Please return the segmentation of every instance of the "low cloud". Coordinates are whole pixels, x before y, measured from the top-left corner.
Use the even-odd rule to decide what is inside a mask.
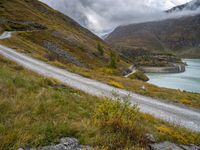
[[[190,0],[132,0],[125,0],[127,1],[121,0],[40,0],[45,3],[56,9],[69,16],[78,22],[83,26],[89,29],[95,33],[99,35],[108,32],[112,30],[116,27],[120,25],[124,25],[132,23],[136,23],[143,22],[147,21],[160,20],[168,18],[178,17],[182,16],[186,14],[190,14],[192,15],[196,13],[196,12],[185,11],[181,13],[175,13],[168,15],[162,11],[187,2]]]

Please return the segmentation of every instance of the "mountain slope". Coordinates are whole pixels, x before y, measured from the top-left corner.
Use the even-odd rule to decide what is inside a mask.
[[[187,10],[191,11],[195,11],[200,9],[200,0],[194,0],[190,2],[185,4],[174,7],[173,8],[166,11],[167,12],[169,13],[182,11]]]
[[[57,62],[65,65],[72,66],[89,69],[95,69],[108,66],[110,59],[110,53],[115,51],[111,48],[103,41],[88,30],[82,27],[77,23],[70,18],[64,15],[59,12],[54,10],[46,5],[36,0],[0,0],[0,31],[22,31],[16,33],[12,40],[6,40],[2,43],[8,46],[14,47],[20,51],[52,62]],[[126,64],[122,59],[118,64],[117,68],[124,68]],[[99,52],[98,47],[99,43],[103,47],[104,51],[103,55]]]
[[[200,52],[199,54],[200,48],[200,15],[193,16],[188,16],[180,18],[164,20],[162,21],[147,22],[145,23],[133,24],[125,26],[121,26],[115,29],[106,40],[109,43],[117,47],[123,51],[130,50],[135,50],[141,48],[151,52],[153,51],[162,52],[172,52],[177,55],[183,57],[191,57],[200,58]]]

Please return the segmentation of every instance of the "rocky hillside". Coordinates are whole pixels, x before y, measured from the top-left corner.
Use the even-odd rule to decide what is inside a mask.
[[[179,18],[157,21],[143,23],[127,25],[128,26],[121,26],[115,29],[109,36],[106,41],[116,47],[121,51],[125,53],[129,52],[134,53],[138,51],[138,49],[142,49],[144,51],[150,52],[173,53],[179,56],[184,57],[196,58],[200,58],[200,15],[198,14],[194,16],[187,16]]]
[[[7,31],[21,31],[16,33],[12,40],[8,40],[2,43],[14,48],[19,49],[23,52],[30,54],[35,54],[42,59],[67,64],[73,65],[77,67],[85,68],[90,69],[99,68],[103,67],[108,66],[111,58],[110,53],[114,53],[114,50],[111,48],[103,41],[95,35],[88,30],[82,27],[72,19],[68,17],[40,2],[36,0],[0,0],[0,32]],[[124,68],[126,63],[122,60],[118,64],[117,68]]]

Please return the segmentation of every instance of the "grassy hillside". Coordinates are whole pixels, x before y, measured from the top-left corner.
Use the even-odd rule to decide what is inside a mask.
[[[13,150],[22,147],[35,147],[42,146],[57,142],[62,137],[75,137],[79,139],[82,144],[89,144],[100,149],[126,149],[146,148],[148,141],[145,134],[150,133],[155,135],[157,141],[167,140],[178,143],[185,144],[191,143],[200,144],[200,137],[199,133],[193,133],[185,129],[173,126],[165,122],[156,119],[149,115],[145,114],[139,113],[137,107],[130,106],[125,100],[124,103],[114,102],[107,99],[94,97],[70,88],[51,78],[45,78],[25,69],[14,63],[0,56],[0,142],[0,149],[5,150]]]
[[[24,31],[22,32],[16,33],[16,38],[9,40],[4,43],[10,46],[18,48],[31,55],[37,55],[48,60],[52,61],[56,60],[61,63],[72,64],[79,67],[91,69],[94,69],[108,66],[110,59],[110,53],[115,50],[112,49],[99,38],[86,29],[82,27],[77,23],[70,18],[50,8],[46,5],[36,0],[2,0],[0,3],[0,26],[1,30],[12,31]],[[122,59],[118,64],[118,69],[123,69],[127,67],[127,65]],[[103,54],[99,52],[98,45],[101,45],[103,49]]]
[[[41,3],[35,0],[2,0],[0,3],[0,11],[1,13],[0,26],[2,30],[16,31],[11,39],[1,40],[0,44],[6,45],[18,51],[44,61],[48,63],[68,70],[84,76],[98,80],[111,85],[133,91],[141,94],[158,98],[165,101],[170,101],[193,107],[200,108],[200,94],[186,92],[182,92],[178,90],[172,90],[158,87],[145,83],[141,81],[124,78],[122,75],[124,69],[128,68],[130,64],[124,61],[124,58],[120,58],[118,53],[116,54],[112,48],[111,48],[100,39],[86,29],[83,28],[71,19]],[[146,89],[141,89],[144,85]]]
[[[200,21],[200,15],[194,15],[196,16],[191,16],[179,18],[171,19],[160,21],[149,22],[129,25],[116,28],[110,35],[106,40],[109,43],[119,48],[120,50],[125,51],[130,50],[134,51],[138,49],[138,48],[143,49],[150,52],[154,52],[171,53],[181,57],[192,58],[200,58],[200,52],[199,54],[200,49],[199,44],[200,46],[200,27],[199,29]]]

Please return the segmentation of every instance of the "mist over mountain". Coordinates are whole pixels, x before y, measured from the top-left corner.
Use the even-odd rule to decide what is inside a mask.
[[[189,0],[142,0],[144,1],[138,0],[108,0],[93,1],[91,0],[72,0],[74,1],[68,0],[40,0],[49,5],[55,9],[58,10],[74,19],[83,26],[87,28],[96,34],[101,36],[102,34],[110,32],[116,27],[121,25],[125,25],[135,23],[139,23],[149,21],[158,20],[162,20],[168,18],[179,17],[186,14],[183,13],[171,14],[167,15],[164,11],[173,7],[189,2]],[[192,12],[187,12],[187,14]]]
[[[194,0],[185,4],[174,7],[173,8],[166,11],[166,12],[170,13],[174,12],[187,11],[199,11],[200,13],[200,0]]]
[[[195,0],[188,3],[175,7],[171,9],[164,14],[168,17],[162,20],[153,20],[148,22],[138,23],[120,26],[115,29],[106,39],[107,42],[114,46],[120,51],[125,54],[132,57],[138,49],[143,50],[150,52],[168,53],[172,53],[181,57],[188,58],[200,58],[200,19],[199,4],[199,0]]]

